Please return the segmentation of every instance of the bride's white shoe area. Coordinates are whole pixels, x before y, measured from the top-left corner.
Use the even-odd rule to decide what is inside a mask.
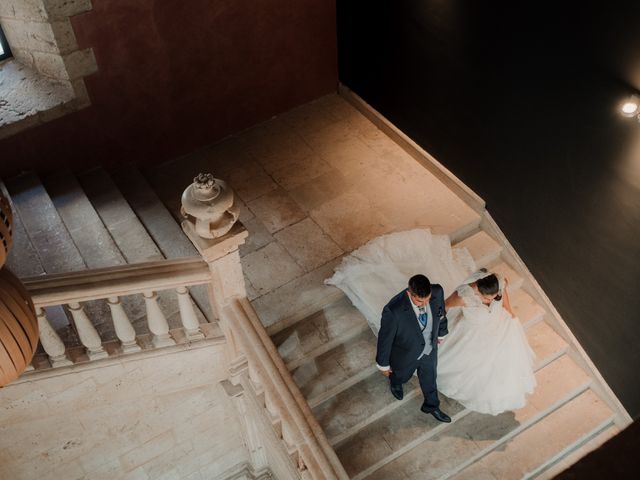
[[[396,401],[389,391],[387,382],[374,365],[376,339],[364,318],[348,299],[333,287],[320,285],[321,279],[330,276],[334,262],[271,294],[269,311],[277,318],[277,303],[284,313],[280,321],[269,326],[272,338],[351,478],[356,479],[475,479],[548,478],[618,432],[614,412],[593,388],[594,382],[576,360],[578,356],[546,320],[548,313],[534,299],[524,278],[505,261],[501,246],[484,231],[477,231],[456,244],[468,248],[478,266],[485,266],[509,278],[512,304],[525,330],[528,342],[536,354],[536,388],[524,408],[494,416],[469,411],[455,401],[442,396],[442,410],[452,417],[453,424],[442,424],[419,411],[422,399],[416,380],[406,384],[404,401]],[[301,296],[307,299],[307,310],[296,317],[291,306]],[[317,299],[314,307],[309,307],[309,295]],[[282,294],[281,303],[275,300]]]

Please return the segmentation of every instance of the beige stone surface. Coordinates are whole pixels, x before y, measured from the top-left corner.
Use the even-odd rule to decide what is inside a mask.
[[[242,264],[245,275],[250,281],[255,290],[261,295],[273,290],[302,275],[304,271],[286,251],[276,242],[272,242],[263,248],[248,254],[242,258]]]
[[[237,425],[235,410],[218,382],[225,377],[223,345],[202,347],[158,356],[137,356],[106,367],[95,366],[75,367],[59,375],[37,378],[10,385],[0,391],[0,478],[105,479],[128,478],[154,479],[208,478],[248,459]]]
[[[304,220],[285,228],[274,235],[277,240],[306,271],[310,271],[320,266],[337,257],[343,253],[342,249],[327,235],[321,229],[311,218],[305,218]]]
[[[472,466],[463,478],[474,478],[482,472],[487,472],[500,479],[518,479],[573,442],[578,440],[612,415],[612,413],[600,399],[592,391],[588,390],[577,398],[563,406],[505,445],[503,449],[494,451]],[[562,424],[562,428],[557,427]]]
[[[349,252],[373,238],[393,230],[393,222],[379,211],[364,194],[356,192],[350,192],[339,195],[310,212],[311,217],[344,251]]]
[[[324,284],[324,280],[332,275],[335,267],[340,260],[336,259],[260,297],[253,301],[254,307],[257,311],[263,324],[272,332],[282,329],[305,317],[314,313],[343,296],[342,292],[334,286]]]
[[[281,189],[276,189],[266,194],[259,198],[248,203],[249,207],[256,217],[260,219],[270,233],[276,232],[287,226],[297,222],[301,220],[305,217],[304,213],[287,193]]]

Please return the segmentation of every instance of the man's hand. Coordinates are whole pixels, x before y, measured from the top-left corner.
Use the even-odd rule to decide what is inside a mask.
[[[385,377],[389,377],[391,375],[392,371],[391,369],[386,369],[388,370],[381,370],[381,372]]]

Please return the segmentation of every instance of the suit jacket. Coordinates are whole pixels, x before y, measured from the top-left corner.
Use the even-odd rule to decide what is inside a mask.
[[[403,290],[391,299],[383,309],[380,329],[378,337],[376,363],[381,366],[390,366],[392,370],[400,370],[408,368],[414,365],[425,346],[425,341],[406,290]],[[442,337],[448,334],[443,288],[437,284],[431,284],[431,290],[432,294],[429,302],[433,318],[432,341],[432,353],[437,352],[437,345],[438,337]]]

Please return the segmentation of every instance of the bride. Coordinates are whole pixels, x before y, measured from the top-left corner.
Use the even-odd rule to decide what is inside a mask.
[[[342,290],[365,317],[376,336],[380,327],[381,312],[388,299],[406,287],[407,279],[420,272],[444,288],[445,293],[452,292],[446,301],[449,334],[438,348],[438,389],[448,397],[453,398],[471,410],[495,415],[504,411],[522,408],[526,402],[526,395],[532,392],[535,385],[533,370],[534,355],[528,344],[520,322],[514,315],[509,302],[506,278],[501,286],[497,276],[483,269],[476,272],[475,263],[466,249],[452,249],[448,237],[443,235],[432,235],[429,230],[418,229],[381,236],[374,239],[344,258],[332,277],[326,281]]]

